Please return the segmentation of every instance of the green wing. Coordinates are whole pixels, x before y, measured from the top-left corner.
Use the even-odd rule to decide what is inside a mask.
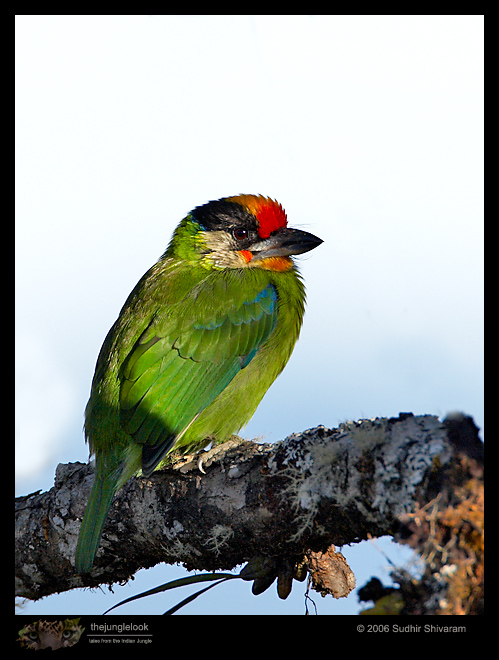
[[[267,340],[277,321],[277,293],[274,285],[270,284],[241,301],[241,287],[236,295],[226,295],[227,310],[204,303],[207,296],[194,295],[189,304],[179,304],[166,320],[154,320],[140,338],[125,361],[120,394],[120,422],[123,429],[142,445],[142,472],[147,477],[201,412],[224,390],[240,370],[247,366],[262,344]],[[211,300],[220,300],[219,293],[211,291]]]

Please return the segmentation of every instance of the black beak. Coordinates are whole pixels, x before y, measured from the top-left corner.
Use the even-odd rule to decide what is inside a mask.
[[[253,254],[253,261],[271,257],[296,255],[305,253],[315,248],[323,242],[320,238],[310,233],[300,230],[284,227],[273,232],[267,239],[263,239],[254,244],[247,249]]]

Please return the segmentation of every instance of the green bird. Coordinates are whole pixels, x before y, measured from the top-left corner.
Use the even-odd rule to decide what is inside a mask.
[[[143,276],[129,296],[101,348],[85,413],[85,436],[96,463],[95,478],[80,531],[74,568],[80,573],[90,572],[114,494],[136,473],[149,477],[172,450],[188,453],[227,440],[249,421],[264,395],[289,360],[301,328],[305,301],[304,286],[292,257],[316,248],[323,241],[309,232],[288,228],[286,213],[277,201],[258,195],[240,195],[206,203],[192,210],[175,229],[169,246],[155,265]]]

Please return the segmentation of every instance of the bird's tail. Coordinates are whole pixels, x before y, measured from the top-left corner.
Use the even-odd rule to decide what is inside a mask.
[[[75,569],[77,573],[85,573],[90,571],[99,544],[103,529],[113,497],[120,486],[122,469],[114,467],[110,469],[109,463],[104,459],[97,457],[95,478],[90,495],[80,530],[75,559]]]

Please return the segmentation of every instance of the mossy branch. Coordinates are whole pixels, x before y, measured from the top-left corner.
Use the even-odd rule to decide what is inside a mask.
[[[308,569],[313,572],[313,558],[323,558],[332,545],[340,546],[387,534],[403,540],[408,534],[413,545],[418,549],[414,531],[408,532],[416,514],[436,497],[436,491],[452,490],[482,464],[482,444],[471,419],[462,415],[442,422],[437,417],[402,414],[398,418],[365,420],[343,424],[337,429],[317,428],[294,434],[272,445],[234,439],[204,454],[203,473],[198,469],[198,457],[184,458],[147,478],[132,478],[114,499],[92,572],[84,577],[74,573],[74,556],[78,533],[93,478],[93,466],[79,463],[57,466],[54,488],[44,493],[39,492],[16,499],[16,595],[33,599],[74,588],[127,581],[138,569],[161,563],[181,563],[189,570],[227,570],[258,557],[291,558],[309,557]]]

